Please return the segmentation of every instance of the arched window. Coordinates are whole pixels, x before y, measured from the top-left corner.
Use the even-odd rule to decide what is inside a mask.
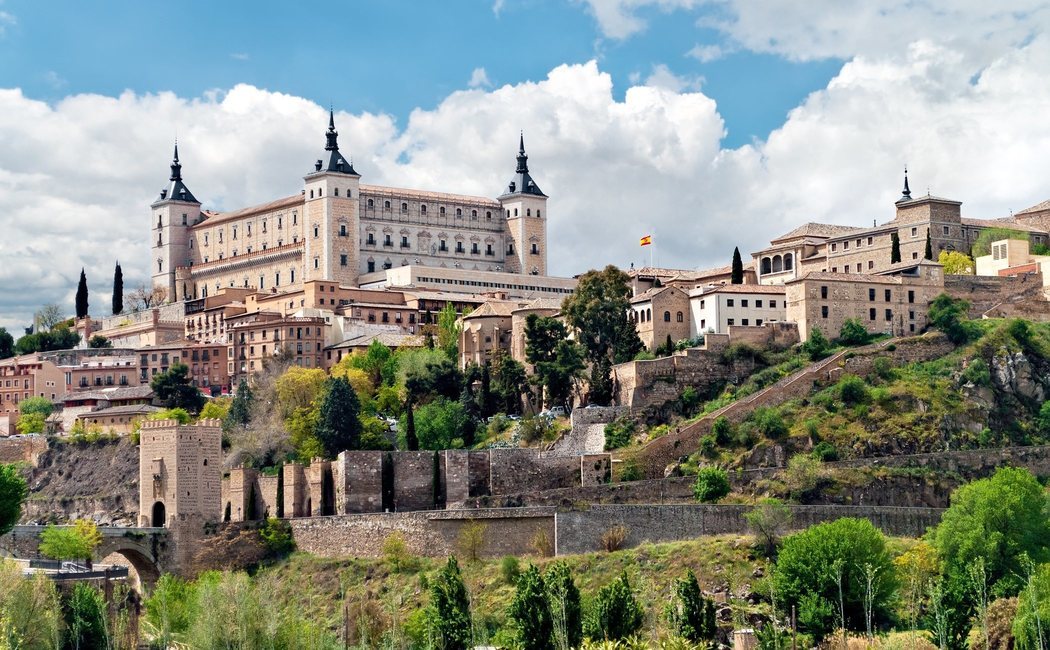
[[[424,204],[423,204],[420,206],[420,210],[421,214],[426,214],[427,210],[427,206]]]
[[[665,311],[664,314],[664,322],[671,322],[671,315],[669,311]]]
[[[783,269],[783,261],[781,255],[774,255],[772,262],[772,272],[775,273],[781,272]]]
[[[677,322],[680,323],[684,322],[684,318],[683,313],[684,312],[678,311],[676,317]]]
[[[384,207],[385,209],[389,209],[391,208],[391,204],[390,201],[385,201],[384,203]]]
[[[157,244],[157,246],[161,246],[162,244],[162,234],[160,233],[158,233]]]
[[[761,261],[761,273],[764,275],[771,273],[771,261],[769,257],[763,257]]]
[[[526,216],[531,216],[531,208],[526,210]]]
[[[651,323],[652,317],[651,309],[647,309],[646,312],[646,321]]]
[[[784,270],[787,271],[792,270],[793,266],[793,255],[789,253],[784,255],[784,259],[783,264]]]
[[[475,210],[472,210],[472,212],[471,216],[475,219],[478,215],[476,208]]]
[[[406,212],[408,211],[408,207],[407,203],[403,202],[401,205],[401,212],[405,213]]]
[[[369,208],[373,208],[374,206],[374,200],[372,199],[368,199],[367,202],[367,207]]]
[[[338,197],[339,196],[339,192],[338,188],[334,188],[334,196]]]
[[[456,210],[456,217],[462,217],[462,209],[458,208]]]
[[[314,190],[311,189],[309,195],[311,199],[314,198]]]
[[[487,220],[491,220],[491,211],[486,211],[486,218]]]

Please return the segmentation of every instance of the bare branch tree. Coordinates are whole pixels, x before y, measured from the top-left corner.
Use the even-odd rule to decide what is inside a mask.
[[[127,295],[127,299],[133,311],[138,311],[151,308],[156,307],[166,302],[168,297],[168,292],[166,288],[162,286],[151,286],[144,283],[134,289]]]

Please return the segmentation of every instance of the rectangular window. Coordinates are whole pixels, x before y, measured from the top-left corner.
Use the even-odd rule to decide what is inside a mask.
[[[875,301],[876,299],[876,290],[873,288],[869,288],[868,291],[868,295],[869,301]]]
[[[909,289],[908,294],[908,302],[910,303],[914,303],[914,291]]]
[[[950,234],[950,230],[949,226],[944,226],[942,227],[942,231],[945,236],[949,235]]]
[[[874,268],[874,261],[870,260],[868,262],[868,269],[871,270]]]
[[[742,325],[744,326],[748,326],[749,324],[749,319],[745,319],[742,319]]]
[[[770,300],[769,303],[769,308],[776,308],[777,306],[777,301],[775,300]]]
[[[909,311],[909,320],[915,321],[915,312],[913,311]]]
[[[734,299],[727,299],[726,303],[727,307],[732,307],[736,304],[735,303]]]
[[[749,306],[749,302],[748,299],[742,299],[741,302],[741,306],[745,308]]]
[[[892,321],[892,310],[890,309],[886,309],[885,312],[885,319],[887,322]]]
[[[867,243],[869,246],[873,244],[873,237],[869,236],[867,239]]]
[[[733,318],[729,318],[728,320],[727,318],[727,325],[731,326],[735,324],[735,320]]]
[[[829,310],[828,306],[821,306],[821,314],[822,318],[828,318]]]
[[[845,250],[849,249],[849,243],[848,241],[844,241],[843,244],[843,249]]]
[[[876,309],[874,308],[870,308],[869,311],[869,320],[873,321],[876,320]]]
[[[917,229],[916,227],[912,227],[911,230],[911,235],[912,237],[916,237],[917,235]]]
[[[837,245],[836,243],[832,243],[831,245],[831,249],[833,252],[837,250]]]
[[[341,254],[340,257],[340,266],[345,267],[348,265],[348,256],[345,254]]]
[[[892,290],[890,289],[886,289],[885,292],[885,300],[886,302],[890,302],[892,298]]]
[[[828,289],[825,285],[820,288],[820,299],[823,300],[827,300],[828,298]]]
[[[862,270],[862,265],[861,263],[857,263],[856,266],[856,270],[859,274]]]
[[[756,308],[762,308],[763,304],[763,301],[761,300],[756,300]]]
[[[759,326],[760,326],[763,324],[763,320],[761,319],[757,319],[756,321],[756,325]]]

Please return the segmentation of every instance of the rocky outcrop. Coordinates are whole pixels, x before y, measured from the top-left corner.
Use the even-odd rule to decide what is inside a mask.
[[[991,368],[991,374],[994,385],[1000,391],[1013,394],[1032,401],[1040,403],[1046,399],[1046,392],[1042,378],[1038,376],[1033,364],[1025,354],[1019,351],[1011,353],[1004,349],[998,352],[992,359]]]
[[[64,523],[80,518],[92,519],[101,525],[135,526],[138,510],[138,476],[139,462],[138,447],[127,438],[116,441],[101,441],[93,443],[53,443],[50,448],[39,456],[37,467],[26,470],[30,493],[24,508],[21,524]]]

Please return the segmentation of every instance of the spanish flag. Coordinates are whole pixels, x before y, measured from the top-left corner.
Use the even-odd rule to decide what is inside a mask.
[[[652,236],[648,235],[646,236],[641,237],[640,242],[640,246],[647,246],[652,244]]]

